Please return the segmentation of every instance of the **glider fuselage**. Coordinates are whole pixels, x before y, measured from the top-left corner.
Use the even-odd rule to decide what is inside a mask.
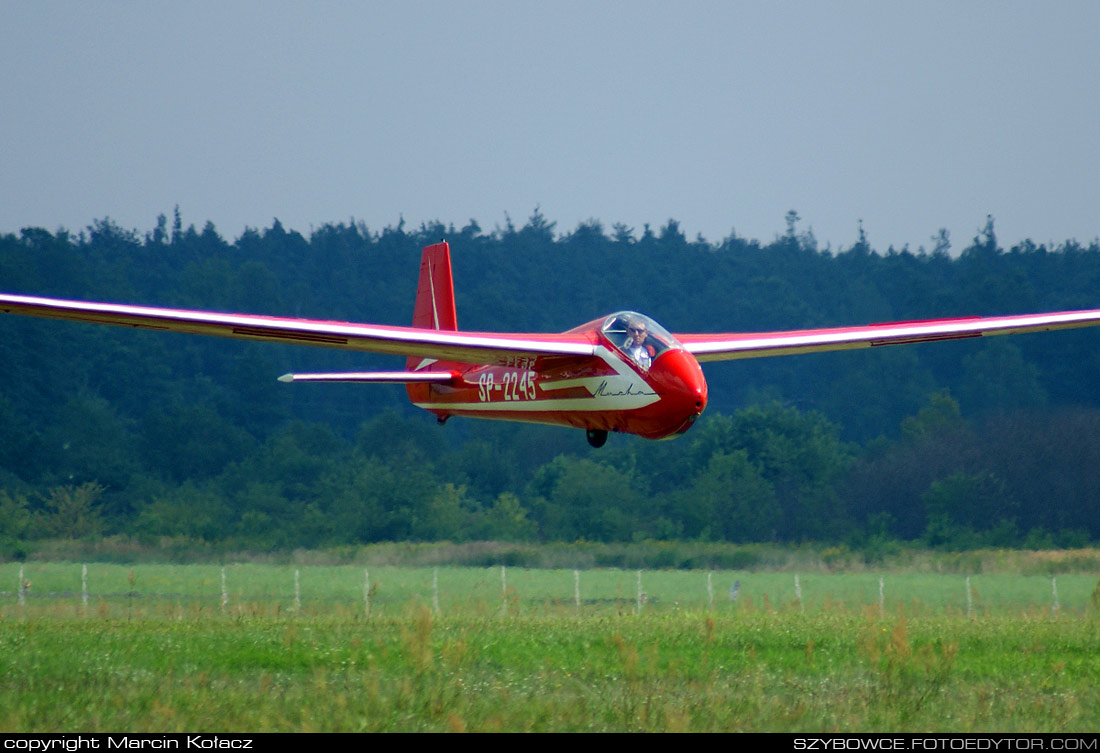
[[[566,335],[583,334],[592,346],[594,356],[524,356],[504,365],[480,365],[433,361],[413,365],[413,370],[451,373],[451,381],[442,383],[408,383],[407,388],[411,403],[436,415],[442,422],[452,415],[561,425],[594,431],[631,433],[654,440],[684,433],[706,408],[707,386],[699,363],[669,336],[646,367],[632,360],[609,330],[623,314],[618,314],[571,329]]]

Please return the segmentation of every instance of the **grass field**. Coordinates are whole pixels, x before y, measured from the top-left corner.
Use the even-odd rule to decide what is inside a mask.
[[[225,604],[220,566],[88,565],[86,606],[79,563],[25,563],[27,590],[18,594],[18,564],[3,564],[0,571],[0,653],[0,731],[378,731],[446,730],[632,731],[1014,731],[1086,732],[1100,729],[1100,627],[1094,576],[971,576],[969,610],[964,576],[887,573],[879,601],[879,575],[810,573],[799,577],[800,602],[791,573],[713,572],[709,596],[705,571],[643,571],[640,615],[637,570],[579,570],[543,570],[501,568],[371,568],[368,617],[362,567],[299,567],[297,604],[294,566],[236,565],[225,567]],[[728,595],[734,581],[741,583],[735,602]]]

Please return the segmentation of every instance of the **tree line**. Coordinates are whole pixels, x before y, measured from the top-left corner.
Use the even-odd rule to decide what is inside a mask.
[[[943,546],[1074,544],[1100,538],[1100,404],[1099,333],[1086,330],[707,365],[709,412],[680,440],[656,443],[621,436],[593,452],[580,431],[456,420],[443,427],[406,405],[400,387],[281,385],[274,378],[287,371],[393,368],[393,358],[0,316],[0,547],[13,551],[34,538],[119,535],[235,542],[248,547],[322,546],[405,539],[843,541],[866,546],[901,539]],[[610,311],[628,308],[648,313],[674,332],[763,330],[1095,307],[1100,245],[1031,243],[1000,248],[991,218],[958,254],[942,230],[927,248],[874,250],[862,228],[851,248],[821,248],[791,212],[785,233],[766,243],[731,236],[719,242],[686,238],[674,220],[655,230],[589,222],[563,233],[536,210],[523,226],[398,225],[375,232],[357,222],[327,224],[304,236],[278,223],[227,242],[212,225],[184,227],[178,211],[144,234],[101,219],[79,234],[33,228],[0,235],[0,286],[7,292],[396,324],[410,321],[420,247],[444,237],[451,241],[460,327],[477,330],[560,331]]]

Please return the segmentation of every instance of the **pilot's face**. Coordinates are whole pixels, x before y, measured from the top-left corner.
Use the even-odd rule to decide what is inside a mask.
[[[632,345],[643,345],[647,337],[647,330],[645,324],[639,324],[637,325],[627,325],[627,331]]]

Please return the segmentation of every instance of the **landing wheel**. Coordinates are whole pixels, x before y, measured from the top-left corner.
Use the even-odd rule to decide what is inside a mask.
[[[590,429],[586,431],[587,442],[594,448],[600,448],[606,443],[608,436],[608,432],[605,430],[596,430]]]

